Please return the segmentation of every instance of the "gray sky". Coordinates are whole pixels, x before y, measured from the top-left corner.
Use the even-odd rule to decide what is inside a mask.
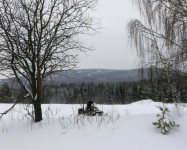
[[[82,41],[85,43],[90,46],[92,46],[95,50],[86,54],[81,54],[80,59],[80,63],[78,64],[78,68],[94,68],[117,69],[128,69],[137,68],[137,63],[138,63],[136,55],[136,51],[131,49],[128,42],[127,28],[126,28],[128,21],[132,18],[138,18],[138,13],[135,6],[132,6],[132,0],[99,0],[98,4],[97,9],[94,13],[95,18],[100,20],[101,28],[99,31],[100,34],[93,37],[87,37]]]

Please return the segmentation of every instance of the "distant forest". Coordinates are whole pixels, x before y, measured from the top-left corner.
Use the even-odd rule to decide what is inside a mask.
[[[87,83],[77,84],[73,83],[67,84],[62,83],[61,85],[49,85],[45,86],[42,90],[42,103],[56,103],[71,104],[86,103],[89,99],[93,99],[96,103],[103,104],[126,104],[144,99],[151,99],[157,101],[172,102],[172,94],[166,79],[151,79],[147,80],[145,79],[139,81],[133,82],[101,83]],[[184,76],[176,79],[172,79],[172,86],[173,84],[175,95],[179,101],[187,103],[187,77]],[[14,90],[12,91],[14,99],[21,99],[26,93],[23,92],[23,90]]]
[[[97,83],[93,82],[71,83],[63,83],[56,85],[47,85],[42,88],[42,103],[55,103],[72,104],[85,103],[92,98],[96,103],[103,104],[126,104],[130,103],[144,99],[151,99],[157,101],[172,102],[172,93],[168,85],[167,80],[164,76],[164,74],[161,74],[161,77],[157,78],[153,77],[148,79],[144,79],[139,81],[125,82],[105,82]],[[173,89],[177,99],[181,102],[187,103],[187,76],[176,76],[172,75],[171,82]],[[0,91],[0,103],[12,103],[23,98],[27,93],[24,93],[22,89],[11,89],[8,84],[9,83],[4,83]],[[25,102],[27,103],[31,101],[28,99]]]

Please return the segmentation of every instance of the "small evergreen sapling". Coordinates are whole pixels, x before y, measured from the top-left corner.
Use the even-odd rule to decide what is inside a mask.
[[[170,112],[168,108],[164,106],[163,107],[161,106],[156,106],[160,109],[161,113],[162,114],[157,114],[158,121],[156,122],[151,123],[158,128],[161,128],[161,133],[165,135],[166,134],[169,132],[172,127],[178,127],[180,126],[173,121],[171,121],[170,117],[171,119],[171,117],[169,113]]]

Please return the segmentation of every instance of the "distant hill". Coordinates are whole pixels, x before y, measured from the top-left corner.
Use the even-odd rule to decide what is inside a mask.
[[[136,81],[140,80],[139,74],[139,70],[138,69],[126,70],[120,70],[102,69],[77,69],[79,70],[74,70],[63,72],[58,73],[55,77],[54,83],[57,84],[60,82],[61,83],[76,83],[89,82],[93,82],[97,83],[102,82],[115,82],[132,81]]]
[[[62,83],[76,83],[78,84],[84,82],[93,82],[97,83],[104,82],[104,83],[109,82],[117,82],[136,81],[140,80],[139,69],[123,70],[102,69],[76,69],[78,70],[74,70],[64,71],[60,72],[54,75],[53,76],[53,80],[51,83],[56,85],[60,85]],[[0,82],[0,87],[4,82],[8,82],[11,86],[12,84],[12,82],[10,80],[6,79],[1,79]],[[143,78],[147,78],[147,73],[145,73]],[[18,86],[14,82],[13,86],[14,88]],[[50,81],[50,79],[47,80]]]

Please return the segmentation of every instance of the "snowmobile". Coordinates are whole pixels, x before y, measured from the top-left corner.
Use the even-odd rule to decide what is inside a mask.
[[[84,110],[84,105],[83,108],[79,108],[78,110],[78,114],[81,115],[82,114],[83,115],[94,116],[99,115],[97,116],[102,116],[103,115],[103,111],[99,110],[95,105],[94,103],[89,107],[88,108],[89,104],[89,103],[88,101],[87,106]]]

